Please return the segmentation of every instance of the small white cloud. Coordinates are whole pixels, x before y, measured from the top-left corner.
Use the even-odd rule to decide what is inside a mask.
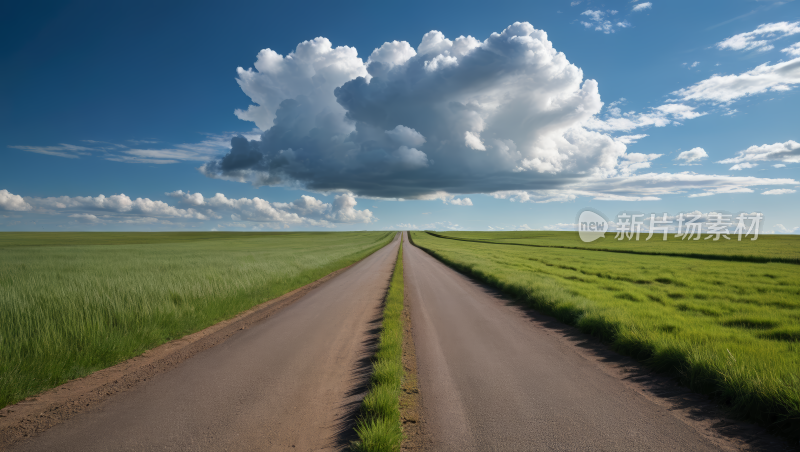
[[[800,33],[800,22],[795,22],[791,23],[784,21],[783,22],[771,23],[759,25],[756,29],[750,32],[741,33],[728,38],[716,44],[717,48],[721,50],[756,50],[762,52],[771,50],[775,47],[769,43],[785,37]]]
[[[683,120],[696,118],[708,114],[695,111],[695,107],[678,103],[670,103],[651,108],[649,112],[639,113],[633,111],[625,113],[618,117],[612,117],[602,120],[596,117],[591,118],[587,123],[587,127],[594,130],[603,131],[629,131],[646,126],[664,127],[668,125],[678,124]]]
[[[472,201],[468,198],[455,198],[455,196],[446,192],[436,192],[436,193],[425,195],[417,199],[426,200],[441,200],[444,204],[448,204],[460,206],[473,206]],[[430,212],[421,213],[424,215],[430,214]]]
[[[634,144],[638,142],[638,140],[639,140],[648,136],[650,136],[646,134],[638,134],[634,135],[628,135],[620,136],[616,138],[617,141],[627,145],[630,144]]]
[[[625,176],[631,175],[637,170],[649,168],[652,161],[662,156],[661,154],[626,153],[619,165],[619,171],[620,175]]]
[[[781,52],[786,53],[790,56],[795,57],[800,57],[800,42],[797,42],[788,47],[781,50]]]
[[[542,229],[548,231],[577,231],[578,229],[577,224],[567,223],[558,223],[556,224],[543,226]]]
[[[463,230],[464,228],[458,225],[448,221],[443,221],[441,222],[437,222],[426,224],[421,227],[422,230],[440,230],[444,229],[451,230]]]
[[[177,198],[189,204],[196,206],[203,205],[204,203],[204,198],[202,194],[197,192],[193,193],[188,192],[184,192],[181,190],[170,192],[166,192],[165,195],[172,197]]]
[[[22,150],[28,152],[61,157],[75,159],[79,158],[81,156],[88,156],[94,149],[86,147],[67,144],[61,144],[54,146],[32,146],[12,145],[7,147]]]
[[[461,199],[456,198],[458,199],[453,199],[446,202],[449,204],[459,206],[472,206],[473,204],[470,198],[459,198]]]
[[[419,230],[419,226],[418,228],[415,224],[407,223],[400,223],[393,227],[388,228],[388,229],[393,230]]]
[[[784,164],[776,164],[772,166],[775,168],[782,168],[787,166]]]
[[[699,147],[697,147],[687,151],[681,152],[675,160],[682,160],[685,162],[681,165],[688,165],[701,160],[708,157],[708,155],[704,149]]]
[[[332,212],[327,218],[334,222],[341,223],[369,223],[379,220],[373,216],[371,211],[367,209],[361,210],[354,209],[357,203],[355,198],[352,194],[348,194],[337,195],[332,204]]]
[[[7,189],[2,189],[0,192],[0,210],[15,211],[27,211],[32,210],[32,206],[24,200],[21,196],[10,193]]]
[[[771,65],[765,63],[751,70],[738,75],[714,75],[687,88],[680,89],[671,93],[677,96],[683,101],[708,101],[723,104],[729,104],[743,97],[768,92],[781,92],[791,90],[794,85],[800,84],[800,57],[796,59]]]
[[[754,168],[758,166],[758,164],[750,163],[739,163],[729,168],[729,170],[738,170]]]
[[[786,163],[800,163],[800,143],[790,140],[783,143],[766,144],[759,146],[752,146],[743,151],[739,151],[736,156],[731,158],[722,160],[716,163],[727,164],[742,164],[748,162],[775,161]]]
[[[606,18],[607,15],[611,16],[615,15],[618,11],[614,10],[603,11],[599,10],[587,10],[580,14],[588,17],[588,21],[580,21],[586,28],[590,28],[594,27],[594,30],[602,32],[606,34],[615,33],[615,27],[620,28],[625,28],[630,26],[630,22],[624,21],[617,22],[616,24]]]
[[[695,67],[699,65],[700,63],[701,62],[696,61],[689,66],[690,69]]]
[[[776,224],[773,233],[778,234],[795,234],[800,233],[800,226],[790,229],[781,224]]]
[[[747,187],[737,186],[724,186],[722,187],[712,188],[707,191],[703,193],[693,194],[688,197],[693,198],[701,197],[710,196],[718,194],[727,194],[748,193],[752,193],[755,191]]]
[[[650,2],[644,2],[633,6],[632,10],[635,11],[643,11],[643,10],[652,8],[652,3]]]
[[[79,214],[72,214],[68,217],[76,219],[79,223],[92,224],[101,223],[101,220],[96,216],[92,214],[81,213]]]
[[[768,190],[762,193],[762,195],[774,195],[791,194],[796,192],[796,190],[790,189],[771,189],[773,190]]]

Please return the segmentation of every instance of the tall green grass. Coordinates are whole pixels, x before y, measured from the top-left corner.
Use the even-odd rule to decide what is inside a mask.
[[[700,240],[687,240],[670,234],[667,241],[663,241],[663,234],[656,234],[649,240],[645,240],[648,234],[641,234],[639,240],[617,240],[614,233],[606,233],[606,238],[587,243],[581,241],[577,232],[552,231],[465,232],[450,231],[446,232],[429,232],[437,237],[489,243],[541,247],[575,249],[634,254],[688,257],[710,260],[726,260],[746,262],[778,262],[800,264],[800,235],[760,235],[756,241],[751,240],[752,235],[739,241],[735,235],[728,235],[732,240],[722,238],[718,241],[704,240],[709,234],[703,234]]]
[[[670,373],[694,390],[711,395],[717,400],[730,406],[734,413],[771,427],[795,438],[800,438],[800,282],[797,265],[781,263],[750,263],[663,256],[591,252],[584,250],[506,246],[487,243],[441,239],[426,233],[412,233],[413,243],[454,268],[500,289],[529,305],[610,343],[617,350],[642,361],[656,370]]]
[[[210,233],[126,234],[112,233],[14,234],[0,233],[0,407],[137,355],[158,345],[204,328],[311,282],[363,258],[390,242],[395,233],[370,232],[366,233]]]
[[[384,452],[399,451],[403,439],[399,401],[404,372],[402,362],[403,327],[402,315],[404,299],[404,288],[402,242],[401,242],[396,263],[384,306],[382,329],[380,335],[378,349],[373,361],[373,370],[369,392],[362,402],[361,413],[355,429],[360,441],[353,444],[351,449],[358,452]]]

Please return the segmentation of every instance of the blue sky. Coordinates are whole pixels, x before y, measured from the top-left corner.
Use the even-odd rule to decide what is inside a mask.
[[[299,5],[258,2],[5,2],[0,18],[0,230],[350,230],[396,228],[460,229],[570,229],[582,208],[591,207],[613,217],[622,211],[676,215],[681,212],[763,212],[766,232],[799,232],[800,142],[800,3],[793,1],[582,1],[538,2],[323,2]]]

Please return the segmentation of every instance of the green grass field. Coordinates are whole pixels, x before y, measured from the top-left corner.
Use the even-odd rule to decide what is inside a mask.
[[[706,240],[708,234],[704,233],[699,241],[676,238],[671,233],[666,241],[662,241],[663,235],[655,234],[649,241],[645,240],[648,234],[641,234],[639,240],[616,240],[613,232],[606,233],[606,238],[587,243],[581,241],[577,232],[521,231],[503,232],[440,232],[434,233],[443,237],[475,241],[483,241],[500,244],[514,244],[538,247],[545,247],[579,249],[653,255],[669,255],[710,259],[733,260],[745,262],[779,262],[800,264],[800,243],[795,235],[760,235],[756,241],[750,240],[753,236],[738,241],[736,236],[728,235],[732,240],[722,238],[718,241]]]
[[[800,436],[800,268],[795,264],[769,262],[765,263],[722,260],[726,252],[737,253],[736,248],[720,249],[709,243],[702,243],[703,252],[723,255],[718,260],[547,247],[516,246],[466,241],[469,237],[492,241],[511,240],[532,244],[575,244],[577,233],[446,233],[463,240],[444,239],[424,232],[413,232],[413,242],[456,269],[502,289],[527,304],[601,338],[619,351],[641,360],[658,370],[674,374],[692,389],[713,395],[719,401],[730,405],[735,413],[780,430],[796,438]],[[766,244],[763,248],[749,247],[749,254],[759,256],[793,256],[800,250],[800,237],[784,236],[758,240],[752,244]],[[648,242],[623,245],[648,253]],[[655,242],[654,249],[663,250],[672,243]]]
[[[140,354],[150,348],[204,328],[311,282],[365,257],[390,242],[395,232],[323,233],[0,233],[0,407]]]

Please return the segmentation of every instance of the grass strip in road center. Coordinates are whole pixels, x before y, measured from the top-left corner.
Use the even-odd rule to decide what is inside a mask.
[[[361,413],[355,428],[360,440],[352,444],[351,449],[358,452],[384,452],[400,450],[403,435],[400,416],[400,398],[404,372],[402,360],[403,330],[403,321],[402,317],[404,298],[403,256],[402,236],[395,267],[384,305],[382,330],[380,334],[378,349],[373,360],[373,370],[369,392],[362,402]]]

